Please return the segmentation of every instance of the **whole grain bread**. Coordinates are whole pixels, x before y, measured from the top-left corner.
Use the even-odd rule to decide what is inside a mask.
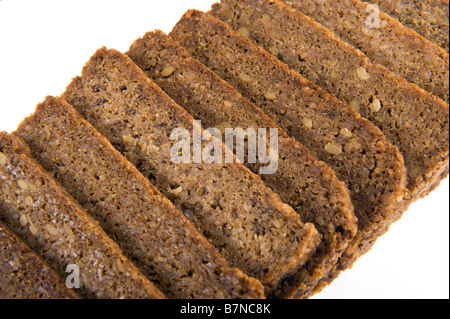
[[[74,290],[67,287],[60,276],[37,254],[11,231],[1,220],[0,222],[0,299],[79,299],[80,297]],[[4,214],[0,212],[0,217]]]
[[[195,57],[234,87],[268,115],[290,135],[307,147],[313,155],[325,162],[333,168],[338,178],[345,183],[350,191],[359,227],[357,236],[340,260],[338,269],[329,276],[334,279],[340,271],[350,267],[359,255],[370,248],[383,229],[395,219],[402,201],[406,180],[406,174],[402,158],[397,148],[388,143],[382,132],[349,107],[299,75],[265,51],[252,44],[249,40],[235,32],[226,24],[211,16],[197,10],[189,10],[175,27],[170,35],[177,40]],[[331,281],[325,278],[321,288]]]
[[[413,201],[428,194],[441,181],[449,163],[449,109],[448,104],[403,79],[380,65],[371,63],[367,57],[358,50],[338,38],[335,34],[307,16],[275,0],[246,0],[240,1],[224,0],[223,4],[214,6],[213,13],[231,25],[236,30],[246,28],[246,35],[255,43],[276,55],[279,59],[311,81],[343,101],[359,112],[363,117],[368,119],[381,129],[389,141],[401,150],[408,172],[408,199]]]
[[[205,142],[218,144],[223,154],[228,152],[220,142],[208,134],[203,135],[202,130],[190,115],[173,101],[158,87],[125,55],[113,49],[102,48],[97,51],[84,68],[81,77],[76,77],[63,94],[63,98],[71,104],[132,163],[157,187],[160,192],[171,200],[216,247],[232,266],[239,268],[249,275],[258,279],[267,286],[275,284],[288,273],[304,264],[314,252],[319,242],[319,235],[312,224],[304,224],[292,208],[282,202],[278,196],[265,186],[259,177],[235,161],[231,164],[216,162],[208,164],[192,159],[185,163],[174,160],[171,152],[176,142],[170,138],[174,131],[184,130],[192,143],[194,130],[205,137]]]
[[[335,174],[326,164],[315,159],[305,147],[291,138],[259,109],[197,60],[191,57],[183,47],[161,31],[148,33],[133,43],[127,55],[159,86],[172,98],[195,118],[201,120],[204,127],[253,129],[257,131],[262,128],[277,128],[279,137],[278,144],[279,161],[278,170],[273,174],[260,174],[263,181],[277,193],[284,202],[292,206],[303,221],[313,223],[322,236],[322,242],[314,255],[302,269],[291,276],[285,278],[283,289],[276,290],[279,295],[270,297],[284,298],[289,297],[297,291],[301,291],[302,296],[308,295],[323,277],[335,267],[342,253],[356,234],[357,225],[348,191],[344,183],[337,180]],[[252,171],[258,174],[261,163],[252,164],[244,162]],[[164,70],[173,69],[173,73],[169,75]],[[247,146],[244,154],[248,154]]]
[[[397,19],[403,24],[412,29],[424,37],[435,43],[448,52],[449,52],[449,0],[444,0],[373,0],[369,3],[377,4],[382,11]]]
[[[15,133],[27,143],[35,159],[65,187],[69,192],[100,224],[110,237],[116,241],[126,256],[134,262],[147,277],[151,279],[168,298],[194,299],[210,299],[264,298],[263,286],[254,279],[249,278],[237,269],[229,267],[226,261],[217,251],[173,205],[167,198],[163,197],[149,181],[129,162],[97,131],[87,122],[65,101],[59,98],[48,97],[45,101],[38,106],[34,114],[23,121]]]
[[[37,253],[62,277],[75,276],[68,279],[76,286],[77,278],[80,285],[76,291],[86,298],[144,298],[161,299],[165,297],[122,253],[117,245],[73,198],[36,162],[30,156],[30,151],[24,142],[18,137],[2,132],[0,136],[0,156],[5,159],[0,167],[0,219],[17,235]]]
[[[373,62],[381,65],[427,91],[448,102],[449,95],[449,56],[447,52],[437,45],[424,38],[414,31],[382,11],[376,10],[372,2],[367,3],[359,0],[326,0],[322,1],[312,0],[281,0],[281,2],[291,5],[295,9],[310,17],[339,36],[342,40],[350,44],[365,54]],[[252,5],[259,5],[258,1],[245,0]]]

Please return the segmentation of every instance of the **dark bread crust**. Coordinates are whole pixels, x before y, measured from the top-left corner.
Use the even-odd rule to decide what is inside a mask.
[[[176,164],[171,161],[170,151],[174,143],[169,137],[174,128],[182,128],[191,134],[194,128],[193,118],[158,87],[127,57],[116,50],[102,48],[97,51],[84,68],[81,77],[75,78],[64,93],[63,98],[71,104],[132,163],[155,185],[162,194],[169,198],[218,249],[231,265],[258,279],[265,285],[275,284],[289,271],[304,264],[314,252],[319,242],[319,235],[312,224],[303,224],[293,209],[281,201],[260,179],[241,164],[182,164]],[[223,155],[227,150],[223,146]]]
[[[425,38],[435,43],[448,52],[449,52],[449,0],[429,0],[425,1],[421,0],[375,0],[370,3],[378,4],[381,11],[385,12],[399,21],[406,26],[414,30]]]
[[[307,147],[316,157],[330,165],[334,170],[339,179],[345,182],[350,191],[358,220],[359,231],[351,246],[340,260],[340,269],[331,275],[334,279],[340,271],[350,267],[359,256],[372,246],[374,242],[389,224],[400,215],[406,183],[406,170],[403,164],[403,159],[397,148],[390,144],[380,130],[349,107],[287,67],[270,54],[251,43],[248,39],[233,31],[228,25],[213,17],[197,10],[189,10],[174,28],[170,36],[181,43],[189,52],[258,106],[290,135]],[[342,146],[342,153],[330,154],[326,144],[331,141]],[[306,127],[302,121],[305,117],[313,120],[313,126]],[[353,133],[351,138],[342,135],[341,129],[346,129]],[[268,91],[275,94],[275,99],[269,100],[264,96]]]
[[[81,297],[72,289],[67,288],[62,279],[48,264],[27,245],[12,232],[1,220],[0,223],[0,299],[80,299]]]
[[[122,253],[117,245],[70,195],[35,161],[29,157],[30,152],[25,143],[15,136],[2,132],[0,136],[0,152],[6,155],[7,164],[0,167],[1,182],[0,187],[2,196],[0,200],[0,218],[5,224],[37,253],[61,276],[66,275],[66,266],[73,263],[79,267],[81,276],[79,293],[83,296],[90,298],[142,298],[161,299],[166,298]]]
[[[237,269],[231,268],[220,254],[170,202],[158,192],[156,188],[99,133],[88,123],[65,101],[59,98],[48,97],[45,101],[38,106],[34,114],[23,121],[15,134],[23,138],[30,148],[34,158],[66,188],[100,224],[110,237],[117,242],[128,258],[132,259],[145,275],[153,281],[168,298],[194,299],[207,299],[264,298],[263,286],[254,279],[249,278]]]
[[[365,2],[358,0],[342,0],[338,1],[330,0],[321,1],[311,0],[280,0],[284,3],[305,14],[332,31],[343,40],[363,52],[374,63],[382,65],[391,71],[405,78],[408,82],[413,83],[443,100],[448,102],[449,86],[449,56],[447,52],[437,45],[424,38],[411,29],[405,26],[381,10],[378,17],[383,25],[367,28],[366,21],[371,13],[372,5],[377,2]],[[425,3],[428,1],[420,1]]]
[[[408,175],[408,190],[407,200],[414,201],[425,195],[439,183],[449,163],[449,109],[448,104],[378,64],[373,63],[360,51],[338,38],[335,34],[304,14],[276,0],[245,0],[237,2],[233,0],[223,0],[224,5],[214,5],[213,13],[233,26],[235,30],[246,26],[250,39],[260,46],[277,55],[279,59],[293,69],[355,109],[365,118],[369,120],[382,130],[388,140],[399,149],[404,159]],[[273,19],[265,19],[264,15],[272,16]]]
[[[277,193],[283,201],[294,208],[303,221],[313,223],[322,236],[322,241],[317,251],[304,267],[284,279],[284,288],[275,290],[277,297],[268,293],[269,297],[284,298],[292,296],[296,291],[302,291],[304,295],[308,294],[327,273],[336,266],[340,256],[357,233],[357,223],[348,191],[343,182],[338,181],[333,171],[326,164],[315,159],[305,147],[291,138],[259,109],[243,97],[239,93],[202,64],[193,58],[176,42],[161,31],[148,33],[133,43],[127,54],[148,76],[182,107],[190,113],[194,118],[201,119],[205,128],[210,127],[252,128],[256,131],[260,128],[277,128],[279,132],[278,150],[279,154],[279,165],[276,173],[261,176],[265,183]],[[261,164],[251,164],[245,163],[257,175]],[[169,76],[163,71],[173,67],[174,72]]]

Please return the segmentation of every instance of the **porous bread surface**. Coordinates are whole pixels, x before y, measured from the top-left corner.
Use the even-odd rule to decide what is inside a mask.
[[[332,0],[280,0],[310,17],[339,36],[342,40],[352,45],[368,56],[371,61],[383,66],[443,100],[448,101],[449,83],[449,56],[447,52],[437,45],[424,38],[411,29],[403,25],[398,21],[382,11],[374,11],[373,2],[368,3],[358,0],[342,0],[338,1]],[[252,4],[259,5],[259,1],[246,1]]]
[[[292,206],[304,221],[313,223],[322,236],[322,241],[316,252],[306,265],[292,275],[285,278],[283,288],[277,290],[277,298],[289,297],[299,289],[306,296],[317,284],[336,264],[342,253],[356,234],[357,225],[348,191],[343,183],[337,180],[335,174],[326,164],[315,159],[305,147],[291,138],[269,118],[234,89],[198,61],[193,58],[176,42],[161,31],[154,31],[147,34],[133,43],[127,54],[148,76],[172,98],[195,118],[200,119],[205,128],[222,128],[253,128],[256,132],[260,128],[278,128],[278,143],[279,163],[278,169],[274,174],[260,175],[266,184],[274,190],[284,202]],[[255,174],[259,172],[260,163],[253,164],[245,163]],[[174,70],[169,76],[165,70]],[[248,148],[246,144],[246,155]]]
[[[6,156],[6,163],[0,167],[0,184],[1,194],[0,203],[1,219],[5,224],[37,253],[61,276],[67,276],[66,269],[67,265],[75,265],[79,268],[80,280],[80,288],[75,291],[88,298],[146,298],[159,299],[165,297],[122,253],[119,247],[100,227],[74,199],[30,157],[30,152],[25,143],[15,136],[2,132],[0,136],[0,151]]]
[[[263,286],[254,279],[249,278],[237,269],[231,268],[219,253],[169,201],[158,192],[156,188],[97,131],[87,122],[65,101],[59,98],[47,97],[46,101],[38,106],[34,114],[23,121],[15,133],[27,143],[34,158],[65,187],[74,198],[96,219],[111,238],[115,240],[124,252],[140,269],[169,298],[223,299],[248,298],[264,298]]]
[[[232,31],[229,26],[213,17],[199,11],[193,10],[187,12],[175,27],[170,35],[179,42],[195,57],[233,86],[268,115],[290,135],[294,137],[309,149],[312,154],[332,167],[340,180],[345,182],[350,191],[358,220],[359,232],[351,247],[344,253],[347,257],[340,260],[343,269],[352,262],[367,245],[372,245],[380,230],[395,217],[402,200],[406,181],[406,174],[402,158],[397,148],[390,144],[379,130],[349,107],[291,70],[271,55],[254,45],[247,39]],[[264,96],[269,92],[274,93],[274,99],[268,99]]]
[[[449,163],[449,111],[448,104],[412,84],[378,64],[372,64],[367,57],[355,48],[339,39],[335,34],[307,16],[277,1],[257,0],[246,0],[240,1],[224,0],[222,4],[215,5],[212,11],[214,15],[228,23],[236,30],[246,28],[245,34],[255,43],[272,53],[294,70],[357,110],[363,117],[368,119],[381,129],[389,141],[401,150],[408,172],[408,198],[413,201],[425,195],[440,182]]]
[[[241,164],[195,163],[173,163],[170,150],[176,142],[169,139],[174,129],[184,129],[192,140],[194,129],[202,132],[192,117],[172,100],[159,88],[127,57],[118,51],[102,48],[97,51],[84,68],[81,76],[74,79],[62,96],[76,109],[156,186],[160,192],[171,200],[218,249],[231,265],[237,267],[266,284],[276,283],[290,270],[304,264],[314,252],[319,242],[319,235],[312,224],[303,224],[299,217],[291,207],[281,202],[278,196],[265,186],[258,176],[252,173]],[[211,143],[218,141],[210,137],[205,141]],[[223,154],[228,151],[220,144]]]
[[[44,260],[38,255],[27,245],[21,240],[0,220],[0,299],[78,299],[81,297],[72,289],[67,288],[61,277],[50,267],[46,264]],[[0,216],[4,214],[0,213]]]
[[[369,3],[377,4],[381,11],[385,12],[399,21],[406,26],[414,30],[424,37],[435,43],[444,49],[449,53],[449,0],[443,0],[374,0]]]

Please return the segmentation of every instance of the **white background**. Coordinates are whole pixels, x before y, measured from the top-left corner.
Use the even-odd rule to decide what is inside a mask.
[[[13,131],[24,117],[32,113],[37,103],[43,101],[46,95],[60,95],[74,76],[79,75],[84,64],[99,47],[104,46],[126,52],[133,41],[147,32],[158,28],[168,33],[186,10],[194,8],[206,11],[214,1],[208,0],[100,1],[0,0],[0,131]],[[415,298],[449,298],[449,211],[448,178],[428,197],[414,204],[400,221],[392,227],[390,231],[378,241],[373,250],[361,258],[352,269],[345,272],[329,287],[313,298]]]

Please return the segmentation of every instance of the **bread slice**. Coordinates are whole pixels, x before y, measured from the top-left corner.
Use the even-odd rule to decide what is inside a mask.
[[[281,201],[278,196],[265,186],[259,177],[252,173],[242,165],[235,162],[231,164],[216,162],[209,164],[195,158],[183,163],[171,156],[177,140],[171,140],[170,136],[175,132],[182,130],[188,134],[187,140],[193,141],[195,129],[208,145],[212,143],[222,150],[222,154],[228,152],[220,142],[208,134],[203,134],[201,129],[191,116],[174,102],[158,87],[125,55],[113,49],[102,48],[97,51],[84,68],[81,77],[74,78],[62,97],[76,108],[81,114],[143,173],[158,189],[161,193],[170,199],[218,249],[231,265],[258,279],[267,286],[278,282],[290,271],[304,264],[314,252],[319,242],[319,235],[312,224],[304,224],[292,208]]]
[[[447,52],[437,45],[424,38],[411,29],[403,25],[397,20],[382,11],[377,11],[373,1],[368,3],[358,0],[342,0],[338,1],[326,0],[318,2],[314,0],[281,0],[280,2],[291,5],[295,9],[305,14],[333,32],[343,40],[363,52],[374,63],[380,64],[414,84],[448,102],[449,86],[449,56]],[[253,5],[259,1],[246,1]]]
[[[231,30],[229,26],[215,18],[200,11],[192,10],[187,12],[175,27],[170,35],[177,40],[194,56],[252,101],[288,133],[308,148],[314,156],[325,162],[333,168],[338,178],[346,184],[350,192],[359,226],[358,233],[352,245],[341,259],[339,269],[346,269],[362,253],[369,249],[380,234],[378,231],[395,219],[405,189],[406,175],[402,158],[397,148],[388,143],[383,133],[349,107],[289,69],[270,54],[254,45],[246,38]]]
[[[74,284],[80,294],[89,298],[145,298],[160,299],[165,297],[122,253],[120,249],[76,201],[30,157],[30,151],[22,140],[3,131],[0,135],[0,156],[5,159],[0,167],[0,188],[1,192],[0,205],[0,219],[15,233],[47,262],[62,277]]]
[[[232,25],[235,30],[246,28],[247,35],[260,46],[277,55],[279,59],[311,81],[357,110],[363,117],[368,119],[381,129],[389,141],[400,149],[408,170],[408,197],[413,201],[428,194],[443,178],[449,162],[449,105],[377,64],[372,64],[365,55],[340,39],[330,31],[305,15],[277,1],[257,0],[245,0],[241,1],[223,0],[224,5],[216,5],[213,10],[214,14]],[[267,20],[266,16],[273,17]]]
[[[278,147],[279,159],[278,170],[273,174],[259,174],[263,181],[277,193],[284,202],[292,206],[303,221],[313,223],[322,236],[322,242],[314,255],[301,270],[292,276],[285,278],[283,289],[278,289],[277,298],[289,297],[297,290],[303,291],[302,295],[308,294],[317,284],[337,263],[342,253],[356,234],[357,225],[348,191],[344,183],[338,181],[333,171],[325,164],[315,159],[305,147],[291,138],[260,110],[202,64],[193,58],[176,42],[161,31],[147,33],[144,37],[135,41],[127,54],[148,76],[182,107],[195,118],[200,119],[205,128],[213,127],[218,128],[224,127],[248,129],[277,128],[279,133]],[[262,163],[246,164],[257,175]],[[172,67],[175,71],[168,77],[164,71]],[[244,154],[248,154],[247,146]]]
[[[74,290],[67,287],[60,276],[50,267],[45,263],[43,259],[13,233],[4,223],[0,221],[0,299],[79,299],[80,297]],[[4,214],[0,212],[0,217]]]
[[[425,1],[421,0],[374,0],[370,2],[378,5],[381,11],[385,12],[399,21],[406,26],[414,30],[425,38],[435,43],[448,52],[449,52],[449,0],[429,0]]]
[[[168,298],[194,299],[208,299],[264,298],[263,286],[254,279],[249,278],[237,269],[231,268],[217,251],[173,205],[169,200],[161,195],[152,184],[101,135],[88,123],[65,101],[59,98],[47,97],[43,104],[38,105],[36,112],[22,123],[15,134],[23,138],[30,148],[34,158],[63,185],[76,200],[98,221],[107,234],[117,242],[126,256],[134,262],[148,278],[152,280]]]

